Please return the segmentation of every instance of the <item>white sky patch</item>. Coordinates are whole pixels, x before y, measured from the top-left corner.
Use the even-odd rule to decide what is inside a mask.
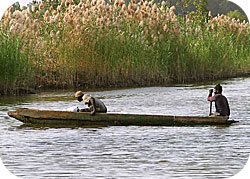
[[[16,1],[20,3],[20,5],[26,6],[28,3],[32,2],[32,0],[18,0],[20,1]]]
[[[21,6],[25,6],[31,2],[33,1],[31,0],[18,0],[17,3],[18,1]],[[35,0],[39,2],[40,1],[42,0]]]

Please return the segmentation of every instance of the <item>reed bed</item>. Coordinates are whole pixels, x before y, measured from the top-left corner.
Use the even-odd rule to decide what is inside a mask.
[[[6,75],[13,75],[7,70],[17,71],[18,75],[23,73],[21,66],[25,66],[24,71],[29,73],[29,80],[33,83],[23,83],[26,79],[22,77],[14,77],[16,86],[24,85],[36,88],[41,87],[63,88],[82,87],[90,88],[97,87],[122,87],[141,86],[164,85],[170,83],[185,83],[204,80],[220,79],[250,72],[250,45],[249,34],[250,28],[249,24],[223,15],[219,15],[215,17],[208,16],[204,22],[191,14],[185,17],[177,16],[175,12],[175,6],[169,7],[165,2],[159,3],[143,0],[138,2],[133,0],[128,3],[122,0],[107,2],[103,0],[91,0],[76,1],[72,0],[50,1],[45,0],[30,7],[21,7],[20,11],[11,7],[6,11],[1,21],[1,31],[7,34],[0,38],[15,39],[21,39],[15,42],[18,46],[8,53],[21,53],[18,57],[13,57],[17,64],[23,64],[17,67],[7,63],[8,68],[2,67]],[[2,59],[2,63],[10,60],[8,55]],[[11,87],[9,84],[3,83],[0,85]],[[3,42],[1,48],[6,48]],[[1,79],[7,77],[0,75]]]
[[[21,53],[20,49],[22,45],[21,41],[17,38],[8,37],[8,35],[2,31],[0,31],[0,47],[1,51],[0,56],[0,95],[4,95],[12,93],[18,94],[17,88],[21,86],[28,86],[29,82],[30,67],[28,59],[28,56],[26,52]]]

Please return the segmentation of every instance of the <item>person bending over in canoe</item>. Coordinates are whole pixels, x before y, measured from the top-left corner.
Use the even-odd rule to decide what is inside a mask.
[[[95,115],[96,112],[100,112],[105,113],[107,112],[107,109],[104,103],[99,99],[91,96],[87,94],[85,94],[81,91],[77,91],[75,94],[75,96],[80,103],[82,100],[85,105],[88,105],[89,108],[81,109],[80,112],[91,112],[91,115]]]
[[[222,94],[222,86],[219,84],[217,84],[214,89],[215,91],[214,92],[214,97],[213,95],[212,97],[213,89],[211,89],[209,90],[208,101],[213,102],[214,100],[215,104],[216,112],[215,111],[214,115],[219,116],[229,116],[230,114],[230,110],[227,98],[223,95]]]

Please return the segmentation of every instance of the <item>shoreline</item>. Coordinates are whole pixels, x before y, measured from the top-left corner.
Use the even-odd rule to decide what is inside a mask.
[[[153,87],[157,86],[160,87],[169,87],[178,85],[193,84],[206,84],[215,81],[223,81],[236,78],[250,78],[250,72],[246,73],[243,73],[239,75],[233,75],[229,77],[226,77],[218,79],[214,79],[197,81],[191,81],[187,83],[173,83],[175,82],[165,84],[145,85],[136,85],[136,84],[128,86],[124,85],[125,86],[119,85],[121,86],[103,86],[83,87],[80,86],[76,87],[68,87],[64,88],[60,87],[39,87],[41,88],[20,87],[16,89],[12,89],[12,93],[10,93],[3,95],[0,91],[0,96],[8,97],[9,96],[22,96],[40,93],[41,92],[45,92],[61,90],[70,91],[70,90],[75,91],[79,90],[92,91],[106,91],[122,89],[138,88]]]
[[[164,2],[160,3],[153,1],[149,3],[143,1],[135,2],[131,1],[127,7],[123,1],[119,5],[101,1],[97,1],[102,4],[95,4],[88,1],[79,3],[71,1],[66,3],[58,3],[50,1],[44,1],[33,5],[31,9],[24,7],[20,9],[14,6],[8,9],[0,22],[0,47],[1,51],[0,58],[0,95],[33,93],[33,90],[47,89],[108,88],[140,87],[175,84],[180,84],[225,79],[250,75],[249,44],[250,33],[249,22],[241,21],[223,14],[214,17],[204,9],[197,8],[195,13],[189,13],[184,17],[176,14],[176,7]]]

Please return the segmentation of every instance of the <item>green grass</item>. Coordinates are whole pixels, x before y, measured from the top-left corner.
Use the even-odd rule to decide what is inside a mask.
[[[0,94],[4,95],[7,94],[13,93],[18,87],[27,87],[30,83],[29,81],[31,73],[29,64],[28,59],[28,55],[24,53],[21,53],[20,49],[21,45],[22,47],[21,40],[13,38],[8,37],[3,31],[0,31],[0,47],[1,51],[0,56],[0,85]]]

